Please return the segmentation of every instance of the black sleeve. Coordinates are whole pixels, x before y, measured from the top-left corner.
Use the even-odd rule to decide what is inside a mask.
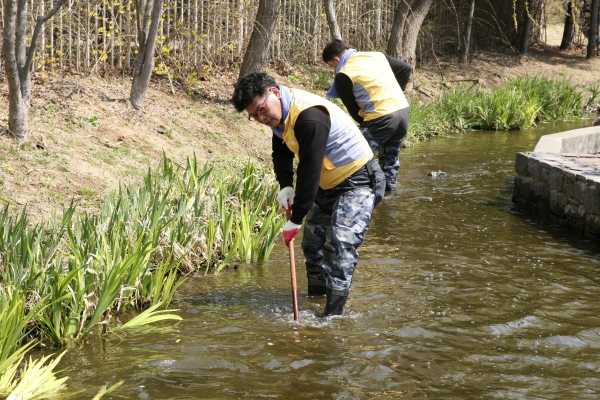
[[[357,103],[353,91],[353,85],[351,80],[346,74],[342,73],[336,73],[334,80],[336,87],[341,99],[345,106],[348,112],[356,122],[360,123],[364,120],[359,114],[360,108]]]
[[[399,84],[402,90],[405,90],[407,84],[408,84],[412,71],[410,65],[405,62],[393,57],[386,55],[386,57],[395,76],[397,81]]]
[[[300,113],[298,117],[294,128],[296,137],[299,145],[299,161],[297,172],[295,195],[292,214],[290,220],[297,224],[301,224],[303,219],[311,208],[317,194],[323,165],[323,161],[331,125],[330,117],[325,108],[319,107],[310,107]]]
[[[273,134],[272,139],[272,157],[275,175],[281,189],[282,188],[289,186],[293,187],[293,179],[294,175],[293,170],[293,164],[294,154],[287,146],[282,139]]]

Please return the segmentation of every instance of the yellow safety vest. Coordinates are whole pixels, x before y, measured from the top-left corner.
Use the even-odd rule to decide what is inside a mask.
[[[360,109],[358,114],[366,121],[372,120],[396,111],[409,107],[409,105],[404,94],[397,81],[387,59],[383,53],[377,52],[358,52],[352,54],[339,71],[349,77],[353,84],[353,93]]]
[[[284,122],[284,129],[282,138],[290,150],[299,156],[299,146],[295,134],[294,127],[298,116],[303,110],[315,106],[322,106],[327,109],[331,120],[331,127],[328,138],[319,185],[324,190],[330,189],[336,186],[363,166],[372,158],[373,154],[367,142],[351,117],[331,102],[318,96],[299,89],[290,89],[291,97],[288,115]]]

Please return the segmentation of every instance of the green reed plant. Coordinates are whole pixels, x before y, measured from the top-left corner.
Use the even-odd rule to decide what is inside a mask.
[[[78,323],[85,318],[86,307],[82,310],[82,304],[77,303],[75,294],[70,286],[75,277],[81,270],[76,268],[65,275],[61,274],[59,270],[53,268],[48,271],[48,296],[50,303],[46,312],[40,314],[38,320],[41,328],[54,344],[61,345],[68,339],[73,338],[81,328]]]
[[[16,386],[12,390],[7,399],[17,399],[22,400],[31,399],[48,398],[64,387],[64,384],[68,377],[58,378],[54,375],[54,370],[66,352],[64,351],[46,365],[45,364],[50,359],[51,355],[44,356],[38,360],[29,359],[22,369],[20,378]]]
[[[445,123],[448,129],[452,131],[472,130],[478,123],[474,110],[474,107],[482,94],[476,92],[472,92],[469,88],[463,87],[457,87],[443,94],[437,103],[435,104],[434,111],[440,115],[444,116]]]
[[[169,255],[161,260],[155,268],[141,278],[141,284],[139,296],[142,297],[142,303],[150,303],[154,306],[160,303],[168,306],[174,296],[175,292],[180,285],[184,283],[185,279],[178,279],[178,267],[181,260],[173,257],[173,255]]]
[[[443,118],[435,108],[438,107],[437,102],[433,102],[422,104],[419,103],[418,99],[411,99],[410,104],[410,112],[409,127],[405,141],[408,143],[416,143],[438,135],[444,133],[448,132],[449,128],[446,126]]]
[[[128,309],[160,304],[167,306],[187,273],[199,268],[217,272],[230,262],[246,262],[259,261],[268,257],[283,223],[282,214],[277,213],[276,201],[277,187],[273,178],[249,162],[236,174],[221,174],[206,165],[200,165],[194,155],[182,166],[163,156],[163,161],[156,171],[150,170],[139,184],[120,186],[116,192],[106,198],[97,214],[83,214],[75,217],[73,204],[64,210],[62,219],[53,214],[47,224],[29,228],[25,211],[13,219],[6,209],[0,215],[0,266],[4,283],[17,284],[35,298],[44,298],[48,305],[36,318],[34,335],[51,340],[54,345],[62,346],[69,340],[78,340],[99,324],[106,330],[113,315]]]
[[[590,97],[587,101],[585,107],[586,111],[594,108],[593,105],[597,98],[600,93],[600,84],[595,84],[597,85],[591,85],[585,88],[591,93]]]
[[[558,80],[545,77],[531,76],[521,76],[505,83],[505,85],[514,86],[517,91],[521,92],[527,101],[534,101],[540,105],[539,113],[537,119],[541,121],[554,121],[575,116],[581,116],[583,112],[583,105],[582,96],[577,87],[571,84],[569,80]]]
[[[67,378],[57,379],[53,372],[62,354],[48,365],[43,365],[49,357],[44,357],[39,360],[30,360],[21,368],[22,361],[27,351],[36,344],[35,340],[23,345],[23,339],[27,333],[28,325],[32,323],[45,306],[45,298],[28,308],[25,295],[14,286],[8,286],[0,286],[0,397],[15,399],[25,399],[40,398],[55,392],[61,387]]]
[[[110,387],[106,389],[106,385],[103,385],[98,392],[92,399],[93,400],[98,400],[102,399],[103,396],[110,393],[114,391],[124,384],[124,381],[119,381]]]
[[[142,312],[124,324],[113,328],[114,332],[115,331],[132,328],[136,328],[142,326],[161,321],[174,320],[180,321],[181,317],[177,315],[173,314],[166,314],[175,311],[179,311],[175,309],[171,310],[159,310],[158,308],[163,305],[160,301]]]
[[[122,289],[127,288],[124,284],[128,279],[135,269],[145,269],[149,260],[151,254],[154,249],[151,243],[140,237],[129,252],[130,243],[122,243],[116,235],[111,238],[107,238],[104,234],[101,234],[102,238],[101,247],[101,253],[97,255],[98,259],[97,267],[98,265],[97,284],[95,285],[97,292],[97,299],[95,303],[95,308],[83,332],[88,333],[94,325],[99,322],[102,317],[107,315],[105,314],[114,304],[116,300],[121,293]]]
[[[421,104],[414,100],[410,102],[411,108],[408,142],[415,141],[441,134],[462,132],[470,130],[511,130],[531,127],[540,121],[553,121],[582,116],[584,109],[581,91],[567,80],[559,80],[534,76],[521,76],[507,81],[489,91],[478,90],[461,86],[452,88],[428,104]]]

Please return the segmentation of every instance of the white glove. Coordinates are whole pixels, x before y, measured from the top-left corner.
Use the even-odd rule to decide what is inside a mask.
[[[288,221],[284,224],[283,229],[283,234],[285,243],[289,248],[289,244],[291,240],[293,240],[296,235],[299,231],[302,225],[299,225],[294,223],[290,221]]]
[[[277,201],[286,212],[287,213],[291,212],[293,202],[295,194],[294,187],[289,186],[280,190],[279,194],[277,196]]]

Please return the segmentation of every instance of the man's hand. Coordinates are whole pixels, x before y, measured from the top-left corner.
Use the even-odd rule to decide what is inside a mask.
[[[290,241],[294,238],[299,231],[301,227],[301,225],[296,224],[290,221],[288,221],[284,224],[283,229],[283,234],[285,243],[289,248],[289,245]]]
[[[277,196],[277,201],[286,212],[286,213],[290,213],[292,209],[293,202],[295,194],[294,187],[289,186],[280,190],[279,194]]]

